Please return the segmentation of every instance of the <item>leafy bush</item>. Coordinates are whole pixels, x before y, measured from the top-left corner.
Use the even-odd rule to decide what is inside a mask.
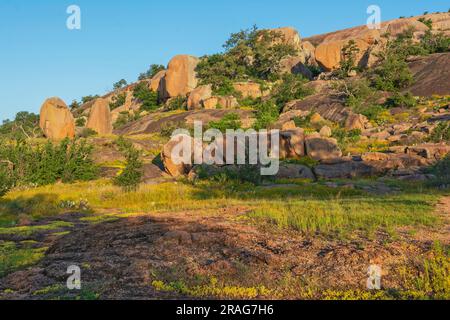
[[[167,104],[167,109],[171,111],[178,110],[186,110],[187,108],[187,98],[182,96],[178,96],[169,100]]]
[[[433,23],[432,19],[427,19],[424,17],[422,17],[418,19],[418,21],[423,23],[424,24],[431,30],[433,27]]]
[[[387,100],[386,105],[388,107],[399,107],[412,108],[416,106],[417,105],[417,101],[415,97],[409,92],[403,94],[397,92],[391,97]]]
[[[338,75],[342,78],[344,78],[348,76],[351,71],[353,71],[357,70],[356,59],[357,54],[361,51],[360,50],[357,46],[355,40],[351,40],[342,48],[341,55],[342,58],[340,63],[340,67],[338,71]]]
[[[122,79],[117,82],[113,84],[113,88],[115,91],[120,89],[128,85],[127,81],[124,79]]]
[[[282,110],[287,102],[294,100],[301,99],[313,93],[312,89],[305,88],[304,84],[308,81],[300,75],[288,74],[282,76],[282,80],[279,84],[275,86],[272,92],[272,97],[278,106],[280,111]]]
[[[98,133],[94,130],[90,128],[83,128],[79,134],[78,133],[78,137],[83,138],[87,138],[92,136],[96,136]]]
[[[312,112],[309,113],[309,114],[304,117],[294,117],[293,122],[294,120],[294,122],[298,128],[303,128],[303,129],[312,127],[311,126],[311,120],[314,113]]]
[[[430,54],[437,53],[441,53],[449,51],[450,43],[450,37],[447,36],[443,33],[434,34],[431,30],[428,30],[422,38],[421,40],[421,44],[425,51]]]
[[[255,106],[256,112],[256,121],[254,125],[254,130],[269,129],[279,118],[279,109],[277,105],[273,101],[269,100],[261,103]]]
[[[234,81],[251,79],[270,80],[276,80],[279,76],[280,62],[284,57],[297,54],[296,50],[293,46],[285,44],[281,40],[283,36],[280,32],[264,30],[259,30],[256,26],[251,29],[245,30],[232,34],[224,45],[225,53],[203,57],[196,70],[201,83],[204,84],[212,84],[214,91],[226,95],[233,94],[232,86],[229,84]]]
[[[81,98],[82,104],[85,104],[98,98],[99,98],[99,95],[88,95],[90,96],[85,96]]]
[[[39,126],[39,116],[33,113],[25,112],[20,112],[16,114],[14,121],[4,120],[2,125],[0,127],[0,135],[6,137],[13,139],[20,140],[28,138],[34,138],[42,136],[42,132]]]
[[[140,74],[138,78],[138,80],[142,80],[149,79],[153,78],[158,72],[165,70],[165,68],[163,65],[153,64],[152,64],[149,69],[145,72]]]
[[[236,113],[229,113],[224,116],[221,120],[209,123],[209,128],[212,129],[216,129],[224,133],[225,133],[227,129],[233,130],[237,130],[241,128],[242,124],[239,115]]]
[[[71,104],[70,103],[69,107],[71,110],[75,110],[79,108],[81,106],[79,102],[77,100],[73,100]]]
[[[140,117],[140,113],[136,112],[137,113],[127,112],[129,111],[125,111],[120,113],[116,121],[113,125],[114,129],[118,129],[121,128],[127,124],[134,121],[138,120]]]
[[[118,108],[122,106],[126,103],[127,94],[126,93],[123,93],[113,96],[112,101],[109,105],[110,106],[110,110],[113,110]]]
[[[2,144],[0,148],[0,159],[12,164],[12,168],[11,177],[15,185],[27,185],[31,184],[36,185],[45,185],[52,184],[58,181],[69,183],[76,181],[85,181],[97,178],[98,169],[91,158],[93,148],[83,140],[79,141],[72,141],[66,139],[58,144],[54,144],[50,141],[41,146],[33,146],[29,143],[25,141],[6,144]]]
[[[348,131],[342,128],[339,127],[332,130],[332,137],[334,137],[338,142],[338,144],[343,151],[345,151],[349,145],[353,145],[361,140],[361,130],[356,130],[358,129]]]
[[[122,137],[120,137],[117,142],[117,144],[122,153],[124,154],[127,162],[126,166],[121,174],[114,179],[114,184],[123,188],[127,192],[131,191],[135,191],[138,187],[142,178],[143,174],[143,164],[141,160],[140,161],[141,152],[135,148],[131,143],[127,141]]]
[[[239,64],[230,56],[222,54],[214,54],[214,55],[203,57],[196,69],[198,78],[199,77],[201,84],[211,84],[214,94],[225,96],[234,94],[235,91],[232,84],[232,80],[245,80],[245,67]]]
[[[144,111],[151,111],[159,108],[158,97],[158,93],[153,91],[143,82],[141,82],[134,87],[133,94],[134,98],[138,99],[141,104],[141,110]]]
[[[14,181],[12,177],[11,170],[8,165],[7,163],[1,163],[0,161],[0,197],[6,194],[14,185]]]
[[[378,66],[374,69],[373,74],[373,86],[377,89],[385,91],[389,91],[394,92],[407,87],[413,83],[413,76],[406,62],[397,56],[395,55],[390,55]]]
[[[360,113],[365,116],[371,121],[375,123],[380,126],[393,122],[393,118],[389,111],[383,106],[378,105],[374,105],[367,108]]]
[[[450,142],[450,121],[445,121],[447,122],[443,122],[439,123],[430,136],[430,141],[438,143],[439,142],[445,141]]]
[[[77,118],[75,122],[76,126],[79,127],[84,127],[86,124],[86,118],[82,117],[81,118]]]

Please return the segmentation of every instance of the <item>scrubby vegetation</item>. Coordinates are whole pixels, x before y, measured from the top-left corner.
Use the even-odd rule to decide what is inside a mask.
[[[152,64],[146,72],[140,74],[138,78],[138,80],[142,80],[149,79],[153,78],[155,75],[161,71],[165,70],[165,68],[163,65],[153,64]]]
[[[119,93],[121,94],[114,95],[112,98],[112,100],[109,105],[110,106],[110,110],[113,110],[118,108],[124,105],[126,101],[127,95],[126,93]]]
[[[137,84],[133,90],[133,94],[134,98],[138,100],[141,104],[141,111],[152,111],[158,109],[160,106],[158,100],[158,94],[157,92],[153,92],[144,82],[140,82],[142,83]]]
[[[230,113],[226,115],[219,121],[213,121],[208,124],[209,129],[216,129],[224,133],[225,133],[227,129],[232,130],[237,130],[241,128],[242,124],[239,115],[236,113]]]
[[[25,139],[41,137],[43,133],[39,127],[39,116],[33,113],[25,112],[20,112],[16,114],[14,121],[8,120],[4,120],[2,125],[0,125],[0,136],[7,137],[11,139],[21,140]]]
[[[97,175],[97,168],[91,159],[92,147],[83,140],[79,141],[70,141],[67,138],[57,145],[49,141],[43,145],[33,145],[29,142],[25,141],[15,141],[3,142],[0,147],[0,159],[7,164],[7,168],[2,169],[2,175],[8,178],[6,181],[10,181],[9,185],[15,186],[28,185],[46,185],[55,183],[59,181],[66,182],[93,180]]]
[[[260,30],[255,26],[251,29],[245,30],[232,34],[224,45],[225,52],[221,54],[216,54],[204,57],[197,68],[197,72],[202,84],[212,84],[214,90],[217,94],[226,95],[233,94],[232,81],[236,81],[252,79],[257,80],[275,80],[279,78],[279,66],[281,59],[287,56],[295,55],[296,50],[293,46],[284,44],[280,39],[284,36],[274,31]]]
[[[136,190],[140,184],[143,173],[143,164],[141,160],[140,161],[141,152],[134,147],[130,142],[121,137],[120,136],[116,143],[121,151],[124,155],[126,159],[126,165],[122,172],[114,180],[114,184],[121,187],[127,192]]]

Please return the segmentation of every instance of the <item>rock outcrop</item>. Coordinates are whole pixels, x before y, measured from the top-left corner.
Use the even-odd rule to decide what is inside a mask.
[[[276,176],[277,179],[299,179],[316,180],[316,178],[312,170],[308,167],[303,165],[295,164],[289,164],[283,163],[281,164],[280,165],[279,170]]]
[[[283,131],[280,132],[280,142],[279,146],[280,150],[280,159],[288,159],[299,158],[305,156],[305,135],[303,129],[291,129],[293,130]]]
[[[157,92],[160,88],[161,82],[163,78],[164,78],[166,74],[166,70],[163,70],[159,72],[149,81],[149,87],[152,91]]]
[[[280,61],[280,73],[284,74],[285,73],[289,73],[302,75],[306,78],[310,80],[314,79],[313,78],[313,75],[311,71],[304,65],[304,60],[306,60],[302,57],[286,57]]]
[[[212,95],[212,86],[210,85],[204,85],[198,87],[191,92],[189,96],[187,104],[188,108],[188,110],[203,109],[204,107],[204,101],[210,99]]]
[[[232,109],[236,108],[240,105],[239,104],[236,98],[232,96],[221,96],[219,97],[215,96],[210,98],[203,101],[203,107],[206,109]]]
[[[86,127],[91,129],[101,135],[111,134],[113,130],[112,119],[111,113],[108,101],[102,98],[98,98],[94,103],[91,109],[89,117],[87,122]]]
[[[339,147],[337,143],[336,139],[323,137],[319,134],[313,134],[305,137],[305,142],[306,150],[306,154],[311,158],[318,161],[326,160],[331,159],[338,158],[342,157],[342,152]]]
[[[53,140],[61,140],[65,138],[73,138],[75,135],[75,122],[74,118],[72,114],[67,106],[64,101],[57,97],[53,97],[46,100],[42,106],[40,112],[40,126],[46,138]]]
[[[243,98],[248,98],[246,97],[254,98],[258,98],[263,96],[264,94],[259,83],[253,82],[238,82],[233,84],[234,89],[241,94]]]
[[[410,63],[409,66],[413,74],[415,81],[413,85],[407,89],[417,96],[447,95],[450,95],[450,53],[441,53],[439,54],[435,54],[421,58]]]
[[[162,82],[159,87],[160,95],[163,99],[167,99],[180,96],[186,96],[196,88],[198,83],[195,70],[199,61],[199,59],[195,57],[187,55],[177,55],[169,63],[165,76],[161,80]]]
[[[342,51],[345,46],[350,42],[346,40],[340,40],[336,41],[323,43],[318,46],[315,51],[315,56],[318,63],[327,71],[331,71],[337,69],[340,65],[341,60],[342,62]],[[370,47],[368,43],[360,39],[354,39],[356,47],[360,50],[356,55],[356,62],[359,66],[364,61],[364,57]]]
[[[161,155],[162,161],[165,169],[168,174],[174,177],[178,177],[183,175],[187,175],[192,169],[193,150],[194,146],[194,140],[190,136],[184,135],[177,135],[170,140],[163,148]],[[190,144],[191,146],[191,153],[187,155],[183,154],[181,148],[179,154],[175,149],[183,143]],[[185,155],[191,161],[183,162],[182,160]]]

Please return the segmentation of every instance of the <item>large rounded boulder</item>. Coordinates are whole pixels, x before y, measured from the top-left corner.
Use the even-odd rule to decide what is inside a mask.
[[[111,134],[113,130],[112,117],[108,101],[102,98],[98,98],[94,103],[91,109],[89,117],[87,123],[86,127],[91,129],[95,131],[101,135]]]
[[[198,81],[195,70],[199,62],[199,59],[193,56],[187,55],[177,55],[168,63],[168,68],[160,86],[160,93],[163,98],[166,99],[179,96],[185,96],[191,92],[197,87]]]
[[[340,65],[342,58],[342,51],[345,46],[350,42],[346,40],[338,40],[340,41],[335,41],[323,43],[318,46],[315,51],[315,56],[318,63],[327,71],[331,71],[337,69]],[[368,43],[360,39],[356,39],[352,41],[354,41],[359,51],[356,55],[356,63],[359,64],[363,61],[363,59],[370,47]]]
[[[53,97],[46,100],[43,104],[40,111],[40,126],[46,138],[53,140],[62,140],[66,138],[73,138],[75,135],[75,121],[73,116],[69,109],[64,101],[57,97]]]

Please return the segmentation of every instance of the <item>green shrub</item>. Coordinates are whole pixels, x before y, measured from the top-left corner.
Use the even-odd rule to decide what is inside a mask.
[[[389,91],[394,92],[407,87],[413,83],[413,76],[406,62],[399,58],[398,56],[393,55],[387,57],[381,64],[374,69],[373,76],[373,85],[376,89],[385,91]]]
[[[94,130],[90,128],[83,128],[79,134],[78,133],[78,137],[82,138],[86,138],[98,135],[98,133]]]
[[[450,43],[450,37],[447,36],[443,33],[434,34],[431,30],[428,30],[422,38],[421,40],[421,44],[424,49],[425,50],[430,54],[437,53],[441,53],[449,51]]]
[[[425,24],[431,31],[433,27],[433,23],[432,19],[427,19],[423,17],[421,18],[419,18],[418,21],[423,23],[424,24]]]
[[[137,190],[142,178],[143,174],[143,164],[141,160],[140,161],[141,152],[135,148],[134,148],[132,144],[121,137],[117,141],[118,146],[121,151],[125,156],[127,162],[125,167],[121,174],[114,179],[114,184],[121,187],[128,192]]]
[[[392,117],[389,111],[386,107],[378,105],[374,105],[367,108],[360,113],[365,116],[371,121],[381,126],[389,123],[392,122]]]
[[[121,128],[127,124],[134,121],[138,120],[140,117],[140,113],[138,112],[133,113],[126,111],[120,113],[116,121],[113,125],[114,129],[118,129]]]
[[[127,94],[126,93],[123,93],[116,95],[112,98],[112,102],[110,102],[109,107],[110,105],[110,110],[113,110],[118,108],[122,106],[126,103]]]
[[[409,92],[405,93],[400,93],[396,92],[394,95],[387,100],[386,105],[388,107],[398,107],[413,108],[417,105],[417,101],[415,97]]]
[[[282,77],[280,84],[276,85],[272,91],[272,97],[277,105],[280,111],[282,110],[287,102],[304,98],[314,92],[310,89],[307,88],[303,85],[308,81],[300,75],[287,74]]]
[[[259,30],[256,26],[251,29],[243,30],[231,35],[224,45],[225,53],[208,56],[203,57],[196,70],[201,84],[212,84],[214,92],[226,95],[233,94],[233,90],[230,84],[234,81],[246,80],[251,79],[258,80],[275,80],[279,78],[280,61],[285,57],[291,55],[296,55],[297,51],[292,45],[288,45],[281,41],[283,35],[278,32],[266,30]]]
[[[313,114],[313,112],[310,112],[309,114],[304,117],[295,117],[293,120],[297,127],[300,128],[310,128],[311,126],[311,121]]]
[[[30,138],[34,138],[42,136],[42,132],[39,126],[39,115],[33,113],[25,112],[18,112],[15,117],[13,121],[8,120],[4,120],[2,125],[0,125],[0,136],[2,136],[17,140],[20,140]]]
[[[6,194],[14,185],[14,181],[11,172],[10,168],[8,168],[8,164],[0,162],[0,197]]]
[[[279,108],[273,101],[269,100],[260,103],[255,106],[256,112],[256,121],[253,127],[256,130],[269,129],[279,118]]]
[[[355,71],[358,69],[356,63],[356,57],[360,50],[356,44],[355,40],[350,40],[342,49],[341,54],[341,58],[340,67],[338,71],[338,75],[342,78],[344,78],[348,76],[351,71]]]
[[[13,169],[10,176],[12,178],[15,185],[45,185],[52,184],[58,181],[69,183],[76,181],[85,181],[95,179],[98,173],[98,169],[91,158],[93,148],[83,140],[79,141],[66,139],[55,145],[50,141],[42,146],[32,146],[26,141],[3,144],[0,148],[0,160],[7,161],[12,164]]]
[[[214,55],[203,57],[196,69],[198,78],[199,78],[201,84],[211,84],[214,94],[223,96],[235,94],[235,91],[232,84],[234,80],[244,80],[244,76],[246,69],[230,56],[223,54],[214,54]]]
[[[180,110],[187,110],[187,98],[182,96],[178,96],[169,100],[167,105],[167,109],[171,111]]]
[[[142,104],[140,109],[142,110],[140,111],[150,111],[158,109],[160,106],[158,102],[158,94],[157,92],[153,92],[144,82],[140,82],[142,83],[137,84],[134,89],[133,92],[133,96]]]
[[[69,107],[72,111],[77,109],[81,106],[79,102],[77,100],[73,100],[71,104],[70,103]]]
[[[113,84],[113,88],[115,91],[123,88],[127,86],[128,84],[126,80],[124,79],[122,79],[117,82]]]
[[[445,141],[450,142],[450,121],[445,121],[447,122],[443,122],[439,123],[430,136],[430,141],[438,143],[439,142]]]
[[[361,140],[361,130],[356,129],[348,131],[342,128],[339,127],[332,130],[332,137],[334,137],[338,142],[338,144],[342,150],[346,150],[349,145],[353,145]]]
[[[81,118],[77,118],[75,123],[77,127],[84,127],[86,124],[86,118],[82,117]]]
[[[211,129],[215,129],[219,130],[224,133],[225,133],[227,129],[233,130],[237,130],[241,128],[242,124],[239,115],[236,113],[230,113],[225,115],[222,119],[218,121],[214,121],[209,123],[209,128]]]
[[[85,104],[96,99],[100,97],[99,95],[88,95],[90,96],[85,96],[81,98],[82,104]]]
[[[368,108],[372,106],[377,104],[377,100],[379,99],[379,95],[377,91],[370,87],[370,83],[365,79],[360,79],[356,80],[352,79],[347,79],[349,80],[340,81],[333,84],[335,90],[338,96],[343,98],[345,105],[349,107],[357,113],[361,113]]]
[[[142,80],[149,79],[153,78],[155,75],[161,71],[165,70],[165,68],[163,65],[153,64],[151,64],[149,69],[145,72],[140,74],[138,78],[138,80]]]

